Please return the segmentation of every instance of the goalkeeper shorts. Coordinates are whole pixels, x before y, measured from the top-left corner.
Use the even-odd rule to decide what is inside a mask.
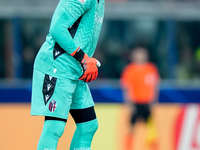
[[[94,103],[91,95],[90,90],[87,84],[81,80],[62,79],[53,77],[34,69],[32,85],[32,90],[31,111],[31,115],[42,116],[48,116],[61,118],[66,119],[68,119],[68,116],[70,109],[82,109],[94,106]]]

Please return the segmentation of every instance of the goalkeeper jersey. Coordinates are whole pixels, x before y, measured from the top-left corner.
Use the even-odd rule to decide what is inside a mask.
[[[70,55],[79,47],[90,57],[92,57],[96,48],[97,43],[102,25],[103,21],[104,13],[104,0],[60,0],[52,18],[49,33],[46,38],[46,40],[43,44],[38,53],[35,60],[34,67],[36,69],[51,76],[59,78],[66,78],[76,80],[82,75],[83,71],[78,61]]]

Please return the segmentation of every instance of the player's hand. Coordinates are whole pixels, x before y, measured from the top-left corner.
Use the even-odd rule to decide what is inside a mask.
[[[81,65],[83,70],[83,74],[79,79],[79,80],[83,80],[85,82],[90,82],[96,79],[98,75],[98,73],[97,62],[95,58],[91,58],[86,54],[84,54],[84,57],[82,61],[81,60]]]
[[[98,75],[98,70],[97,66],[100,67],[100,62],[94,58],[91,58],[85,53],[80,49],[79,49],[77,50],[76,50],[75,54],[71,54],[73,57],[81,63],[81,66],[83,70],[83,74],[82,75],[79,79],[79,80],[83,80],[85,82],[90,82],[96,79]]]

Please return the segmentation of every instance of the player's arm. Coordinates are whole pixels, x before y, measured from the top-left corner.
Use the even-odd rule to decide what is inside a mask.
[[[127,88],[131,87],[133,81],[132,80],[133,76],[132,75],[132,69],[130,65],[127,65],[123,70],[121,75],[120,82],[121,85],[123,89],[127,89]]]
[[[157,101],[158,101],[159,91],[160,77],[158,69],[154,64],[154,68],[155,80],[155,98],[154,102]]]
[[[55,14],[53,17],[50,29],[50,33],[51,35],[58,44],[68,53],[76,59],[80,63],[83,70],[83,74],[80,78],[80,80],[84,80],[85,82],[89,82],[95,80],[97,77],[98,73],[97,62],[98,62],[95,58],[91,58],[77,45],[76,44],[70,34],[68,29],[75,23],[78,18],[82,15],[89,9],[90,9],[93,4],[93,0],[87,0],[82,3],[78,0],[62,0],[61,8],[58,10],[56,10]]]
[[[77,21],[79,17],[83,15],[87,10],[91,8],[92,2],[92,0],[90,0],[86,1],[83,5],[79,0],[61,0],[58,5],[55,12],[54,13],[51,24],[50,29],[50,33],[53,38],[67,53],[71,54],[78,49],[79,45],[76,45],[76,44],[71,35],[68,29]]]
[[[124,94],[123,93],[124,99],[126,102],[132,101],[130,99],[129,91],[131,87],[131,82],[132,82],[131,78],[132,79],[130,66],[128,65],[123,71],[120,79],[120,83]]]
[[[68,53],[70,54],[74,52],[78,47],[75,43],[70,34],[68,30],[74,23],[76,21],[67,10],[65,7],[62,7],[60,11],[59,9],[59,16],[55,16],[51,24],[50,31],[49,31],[54,40]]]

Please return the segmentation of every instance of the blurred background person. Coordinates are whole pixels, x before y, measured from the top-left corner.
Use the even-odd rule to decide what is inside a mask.
[[[131,106],[131,116],[130,121],[131,125],[129,131],[129,132],[126,138],[126,150],[130,150],[133,149],[134,134],[135,126],[136,122],[140,122],[145,123],[149,122],[148,125],[153,127],[150,122],[151,110],[151,106],[150,106],[155,99],[156,101],[157,95],[157,87],[159,83],[159,74],[156,66],[148,61],[148,54],[147,50],[143,47],[136,47],[131,53],[131,63],[126,66],[122,73],[121,80],[121,86],[122,84],[125,99],[128,105]],[[155,132],[151,132],[151,136],[146,134],[148,142],[154,150],[156,149],[156,134]]]
[[[119,80],[124,67],[130,63],[130,47],[140,44],[143,44],[148,51],[149,61],[154,63],[158,67],[159,73],[161,79],[159,85],[159,97],[156,104],[151,109],[154,122],[156,126],[156,130],[158,134],[157,138],[159,150],[200,150],[200,137],[196,135],[200,129],[199,123],[200,109],[199,105],[200,101],[200,42],[199,38],[200,32],[200,12],[198,0],[106,0],[106,7],[105,18],[94,57],[101,62],[102,66],[99,70],[98,80],[89,84],[94,101],[97,103],[96,108],[99,124],[99,131],[95,136],[92,149],[97,150],[120,150],[124,149],[125,139],[126,135],[131,132],[132,126],[129,122],[130,109],[125,105]],[[0,0],[0,115],[2,121],[0,125],[0,150],[35,150],[42,130],[44,119],[39,117],[30,117],[31,86],[32,70],[34,59],[48,32],[51,17],[59,0],[36,0],[32,1],[28,0]],[[145,127],[149,128],[150,123],[141,123],[138,121],[134,126],[133,141],[134,150],[149,150],[149,148],[143,148],[146,135]],[[64,150],[69,149],[70,143],[75,129],[75,125],[72,118],[68,122],[65,131],[58,146],[58,150]],[[154,129],[150,135],[147,129],[150,140],[155,135]],[[133,107],[131,103],[128,107]]]

